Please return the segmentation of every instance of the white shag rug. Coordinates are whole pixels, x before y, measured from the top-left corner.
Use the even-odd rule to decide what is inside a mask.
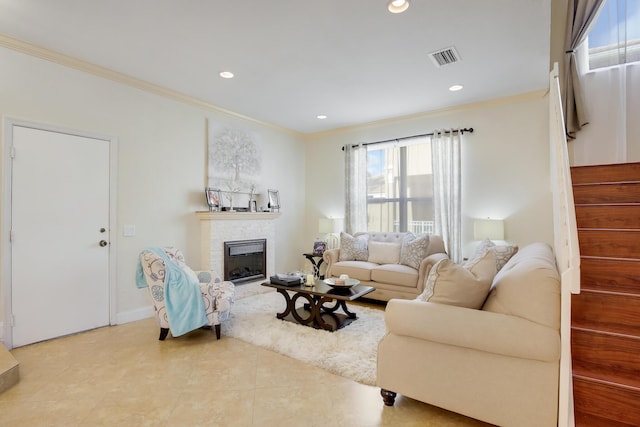
[[[336,374],[367,385],[375,385],[377,349],[379,342],[385,333],[384,311],[348,303],[349,310],[356,313],[358,318],[347,326],[334,332],[324,331],[282,320],[276,318],[276,313],[283,312],[285,307],[284,297],[275,291],[238,298],[231,309],[230,318],[220,326],[223,334],[263,347],[327,370]],[[301,297],[298,302],[302,303],[306,301]]]

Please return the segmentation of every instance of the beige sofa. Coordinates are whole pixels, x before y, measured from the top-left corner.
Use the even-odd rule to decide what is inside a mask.
[[[559,277],[551,247],[537,242],[519,250],[495,276],[485,303],[480,310],[416,300],[391,300],[386,307],[385,318],[387,333],[379,344],[377,364],[377,384],[387,405],[393,405],[396,393],[500,426],[534,427],[557,426],[558,377],[560,352],[560,292]]]
[[[323,258],[327,266],[325,277],[338,277],[344,273],[351,278],[360,280],[361,284],[376,287],[375,291],[367,295],[368,298],[384,301],[394,298],[412,299],[423,292],[425,279],[430,269],[439,259],[447,258],[442,237],[435,235],[415,235],[411,233],[371,232],[361,232],[353,235],[341,233],[340,240],[340,248],[325,251]]]

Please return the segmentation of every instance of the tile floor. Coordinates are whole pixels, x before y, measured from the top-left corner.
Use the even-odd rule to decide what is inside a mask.
[[[225,336],[217,342],[213,331],[199,330],[178,338],[168,338],[163,342],[158,341],[155,319],[144,320],[95,330],[15,349],[11,352],[20,364],[20,382],[0,395],[0,426],[242,426],[481,426],[485,424],[399,395],[394,407],[384,407],[378,388],[362,385],[274,352]]]

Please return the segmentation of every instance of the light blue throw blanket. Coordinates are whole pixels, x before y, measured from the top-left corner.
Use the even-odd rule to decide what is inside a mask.
[[[208,320],[206,316],[205,307],[200,288],[199,283],[193,280],[190,276],[168,257],[163,249],[158,247],[149,247],[144,250],[154,253],[164,261],[166,268],[164,282],[165,305],[170,329],[173,336],[177,337],[207,324]],[[136,287],[141,288],[148,287],[139,258],[136,274]]]

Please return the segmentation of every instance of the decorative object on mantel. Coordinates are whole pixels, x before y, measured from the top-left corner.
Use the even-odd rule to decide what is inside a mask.
[[[279,212],[280,207],[279,192],[278,190],[269,189],[268,192],[268,208],[272,212]]]
[[[249,187],[249,203],[248,208],[249,206],[249,211],[254,212],[258,211],[257,210],[257,201],[253,198],[255,197],[255,193],[256,185],[252,183]]]
[[[206,188],[205,193],[208,206],[210,211],[219,211],[221,207],[221,193],[219,189],[210,188]]]

